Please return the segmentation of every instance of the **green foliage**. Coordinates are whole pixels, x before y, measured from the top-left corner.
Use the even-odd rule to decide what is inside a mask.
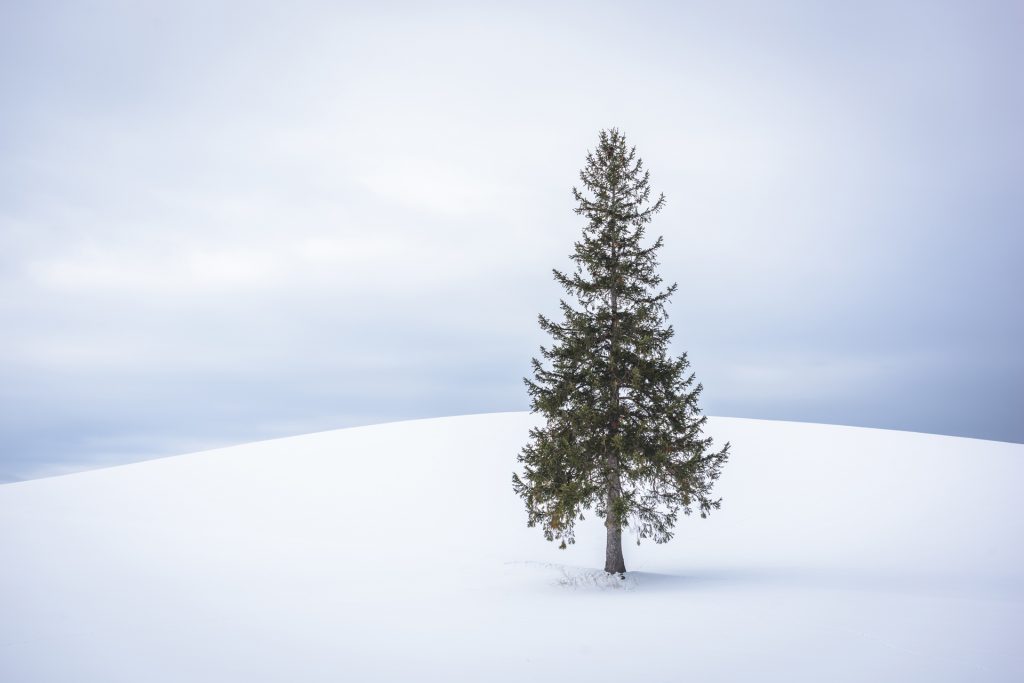
[[[588,220],[571,258],[576,268],[570,273],[552,271],[573,302],[561,301],[562,322],[539,316],[539,324],[552,340],[532,362],[533,379],[525,379],[533,411],[545,416],[546,425],[530,430],[530,440],[518,457],[524,473],[513,475],[513,488],[526,504],[529,526],[540,526],[546,538],[574,544],[574,524],[585,509],[592,509],[609,524],[632,528],[638,537],[668,542],[680,511],[687,515],[697,510],[702,518],[722,503],[711,497],[712,487],[728,457],[729,444],[716,452],[702,430],[706,420],[697,404],[702,389],[690,371],[686,355],[671,357],[668,348],[674,333],[664,306],[677,289],[675,283],[663,288],[656,256],[663,239],[644,245],[646,226],[665,204],[663,194],[651,201],[649,174],[617,128],[600,132],[598,148],[588,154],[580,177],[582,189],[573,188],[577,214]]]

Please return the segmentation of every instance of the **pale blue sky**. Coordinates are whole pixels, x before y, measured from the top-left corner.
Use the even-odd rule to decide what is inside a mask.
[[[559,294],[549,269],[564,266],[581,226],[568,191],[599,128],[619,125],[638,148],[669,204],[650,229],[665,236],[662,275],[681,286],[670,308],[678,351],[689,350],[710,414],[842,423],[1024,441],[1023,275],[1024,167],[1024,6],[1019,3],[541,3],[533,4],[275,3],[4,2],[0,15],[0,480],[23,478],[268,437],[395,419],[528,408],[521,380],[541,338],[535,314],[554,311]]]

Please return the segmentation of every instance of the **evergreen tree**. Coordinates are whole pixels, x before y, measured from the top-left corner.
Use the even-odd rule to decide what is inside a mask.
[[[722,501],[711,497],[712,486],[728,456],[729,445],[713,452],[711,439],[701,434],[706,420],[697,405],[702,386],[696,383],[685,355],[671,358],[667,347],[673,335],[664,306],[678,285],[660,288],[656,254],[663,242],[661,237],[644,246],[646,226],[664,206],[664,194],[650,202],[649,173],[617,128],[600,132],[596,150],[588,153],[580,178],[583,190],[573,188],[577,214],[588,219],[571,258],[576,268],[570,275],[554,269],[554,278],[575,301],[575,305],[560,301],[563,323],[539,316],[540,327],[553,339],[551,345],[540,349],[545,363],[532,359],[534,379],[525,379],[534,412],[545,416],[546,425],[530,430],[530,440],[517,457],[525,472],[512,475],[515,492],[525,500],[529,526],[541,525],[546,539],[574,543],[574,524],[588,508],[605,519],[607,538],[605,571],[623,574],[622,529],[631,526],[638,540],[670,541],[680,509],[687,516],[697,509],[703,518]]]

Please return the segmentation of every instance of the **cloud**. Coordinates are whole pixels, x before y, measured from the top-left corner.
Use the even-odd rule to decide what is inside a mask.
[[[551,267],[564,267],[580,228],[568,191],[598,128],[618,124],[637,146],[669,204],[650,229],[666,237],[662,273],[682,286],[670,310],[679,350],[689,349],[711,412],[879,425],[1020,440],[1023,322],[1016,314],[1023,211],[1015,181],[1024,153],[1024,101],[1016,71],[1015,5],[790,5],[689,8],[654,2],[629,11],[611,5],[484,7],[264,6],[198,3],[91,8],[57,3],[4,7],[0,26],[0,379],[0,470],[15,476],[101,457],[110,460],[366,421],[527,407],[520,381],[541,338],[534,316],[558,311]],[[969,408],[939,381],[970,388]]]

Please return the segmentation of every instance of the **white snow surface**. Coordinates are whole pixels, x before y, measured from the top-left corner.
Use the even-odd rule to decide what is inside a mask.
[[[604,529],[592,516],[579,529],[578,544],[563,552],[525,524],[525,512],[510,488],[515,457],[538,418],[521,412],[403,422],[305,435],[94,471],[0,486],[0,681],[7,683],[63,682],[456,681],[1023,681],[1024,672],[1024,446],[905,432],[713,417],[706,432],[735,449],[717,488],[724,506],[708,519],[682,518],[670,544],[626,544],[627,579],[603,575]]]

